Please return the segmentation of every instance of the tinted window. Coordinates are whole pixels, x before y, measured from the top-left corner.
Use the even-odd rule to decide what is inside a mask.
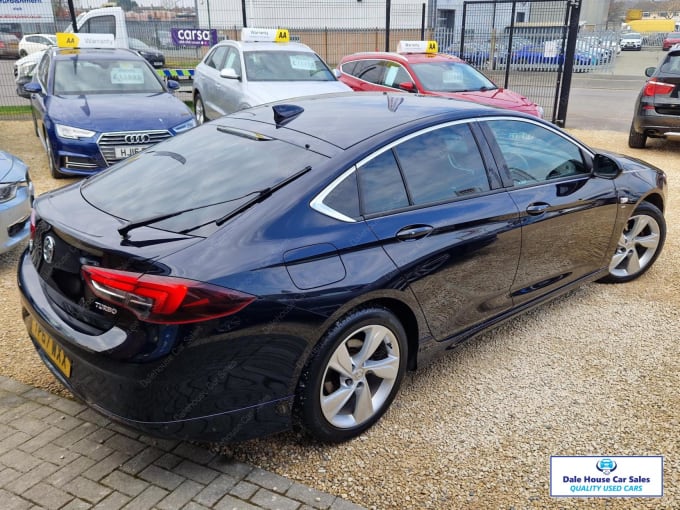
[[[490,187],[485,167],[474,138],[467,124],[457,124],[425,133],[398,145],[395,150],[414,204],[421,204],[442,201],[479,192],[488,191]]]
[[[502,153],[515,185],[526,185],[558,178],[586,174],[590,172],[583,160],[580,148],[572,142],[553,131],[533,123],[513,120],[498,120],[488,122]]]
[[[258,139],[227,132],[221,125],[207,124],[156,145],[141,155],[131,157],[89,180],[82,188],[83,197],[95,206],[113,215],[132,221],[196,207],[201,209],[153,224],[161,228],[178,231],[212,221],[234,210],[255,196],[257,191],[273,186],[309,165],[313,167],[326,159],[323,155],[274,139]]]
[[[358,218],[360,214],[359,200],[356,177],[356,172],[352,172],[331,191],[323,201],[325,205],[351,218]]]
[[[680,53],[668,54],[663,64],[661,65],[660,70],[661,73],[670,74],[680,74]]]
[[[359,186],[363,213],[368,215],[387,211],[409,206],[409,202],[401,175],[392,151],[386,151],[359,168]]]
[[[352,73],[355,77],[373,83],[381,83],[383,72],[383,68],[380,60],[363,60],[356,63],[356,65]]]

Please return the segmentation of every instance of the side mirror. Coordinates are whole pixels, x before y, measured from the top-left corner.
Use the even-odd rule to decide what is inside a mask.
[[[232,68],[225,68],[220,71],[220,75],[222,78],[231,79],[241,80],[241,76],[237,74],[235,70]]]
[[[602,154],[595,154],[593,161],[593,174],[597,177],[608,179],[615,179],[622,172],[622,168],[617,161],[609,156]]]
[[[334,76],[338,79],[339,79],[342,73],[338,68],[334,68],[333,71]]]
[[[178,81],[174,80],[167,80],[167,82],[166,84],[168,89],[172,91],[175,91],[179,89],[180,87],[180,85]]]
[[[27,96],[21,96],[30,98],[32,93],[33,94],[37,94],[42,93],[42,88],[39,83],[32,81],[29,82],[24,84],[23,83],[22,89],[29,95]]]
[[[398,88],[405,91],[413,93],[418,91],[417,90],[415,86],[412,82],[403,82],[398,84]]]
[[[654,73],[656,69],[656,67],[647,67],[645,70],[645,74],[647,77],[651,77]]]
[[[32,78],[27,76],[17,80],[16,92],[18,96],[28,99],[30,99],[32,94],[23,87],[31,82]]]

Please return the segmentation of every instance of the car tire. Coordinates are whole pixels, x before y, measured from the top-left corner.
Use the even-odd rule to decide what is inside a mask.
[[[628,144],[630,148],[635,148],[640,149],[645,148],[646,144],[647,137],[645,133],[638,133],[635,129],[633,124],[631,124],[629,135]]]
[[[348,440],[361,434],[375,423],[385,413],[398,391],[405,372],[408,352],[406,334],[401,323],[391,312],[384,308],[372,307],[355,310],[334,324],[315,347],[300,377],[296,394],[294,413],[298,425],[311,436],[321,441],[334,443]]]
[[[65,176],[60,172],[57,164],[55,160],[55,156],[51,141],[47,133],[44,134],[45,137],[46,153],[48,161],[48,164],[51,176],[56,179],[60,179]]]
[[[26,50],[23,49],[19,51],[19,58],[22,58],[27,56],[28,54]]]
[[[631,281],[641,276],[652,266],[661,252],[666,238],[666,223],[662,212],[651,203],[642,202],[627,221],[619,240],[617,247],[609,265],[609,274],[599,281],[606,283],[623,283]]]
[[[194,100],[194,109],[196,120],[199,125],[203,124],[209,121],[205,113],[205,107],[201,95],[197,93]]]

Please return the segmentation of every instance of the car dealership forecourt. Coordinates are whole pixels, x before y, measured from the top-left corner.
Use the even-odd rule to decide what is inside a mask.
[[[396,481],[393,487],[413,500],[440,502],[433,505],[445,508],[445,501],[490,501],[505,494],[508,501],[527,501],[537,507],[547,503],[544,486],[526,482],[527,494],[510,482],[521,472],[538,480],[545,476],[547,455],[568,450],[575,454],[591,452],[595,448],[610,452],[658,451],[672,457],[672,417],[678,406],[671,393],[664,398],[662,388],[672,386],[672,337],[678,329],[669,321],[661,329],[657,325],[678,302],[672,292],[677,275],[666,254],[648,276],[632,289],[610,289],[605,293],[600,286],[592,286],[515,322],[448,357],[417,378],[441,379],[441,383],[426,391],[427,384],[414,379],[383,427],[351,445],[355,453],[363,451],[381,459],[393,473],[412,473],[408,483]],[[351,469],[350,456],[337,449],[325,449],[324,459],[309,457],[309,446],[302,445],[302,459],[308,459],[300,476],[317,478],[322,485],[362,474],[370,480],[372,475],[357,464]],[[281,460],[289,455],[296,442],[284,438],[237,449],[238,454],[267,464],[268,443],[282,449]],[[668,502],[670,509],[677,494],[671,469],[662,505]],[[660,163],[664,154],[658,148],[641,155],[672,171],[672,165]],[[634,318],[642,306],[646,328],[638,329]],[[505,469],[494,469],[478,460],[495,458]],[[613,391],[629,380],[638,390],[629,392]],[[596,409],[596,395],[605,397],[614,404]],[[446,468],[427,453],[428,449],[452,463]],[[382,492],[385,507],[398,507],[395,499]],[[363,494],[362,485],[349,482],[347,491]],[[638,507],[655,507],[660,501],[634,501]],[[579,377],[586,377],[588,389],[572,385]],[[590,144],[610,143],[617,138],[611,135]],[[475,472],[487,481],[477,485],[472,480]],[[374,466],[368,457],[362,454],[359,463]],[[417,440],[430,436],[429,449]],[[570,324],[568,334],[554,324]],[[430,417],[441,423],[439,434]],[[617,333],[623,325],[627,332],[624,337]],[[384,449],[373,442],[385,439]],[[449,477],[454,473],[462,481],[456,482]],[[512,376],[513,385],[501,384]],[[665,402],[666,412],[655,404]],[[642,305],[634,305],[631,299],[641,300]],[[573,431],[566,440],[565,428]],[[371,501],[368,491],[362,501]],[[616,319],[602,322],[602,316]],[[333,473],[332,478],[318,469]],[[673,172],[669,178],[673,190]],[[548,346],[540,338],[550,339]],[[450,409],[450,417],[441,416]],[[507,428],[506,435],[497,426]],[[531,374],[524,366],[532,365]]]

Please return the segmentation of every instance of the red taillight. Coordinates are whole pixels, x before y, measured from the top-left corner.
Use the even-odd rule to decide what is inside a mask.
[[[82,266],[81,270],[83,277],[94,294],[104,300],[129,310],[142,320],[153,323],[174,324],[188,323],[222,317],[236,313],[255,300],[254,296],[221,287],[180,278],[153,275],[89,266]]]
[[[645,84],[643,95],[648,97],[657,95],[668,94],[672,93],[676,85],[667,83],[650,80]]]
[[[36,232],[36,216],[35,209],[31,209],[30,222],[30,241],[34,240]]]

